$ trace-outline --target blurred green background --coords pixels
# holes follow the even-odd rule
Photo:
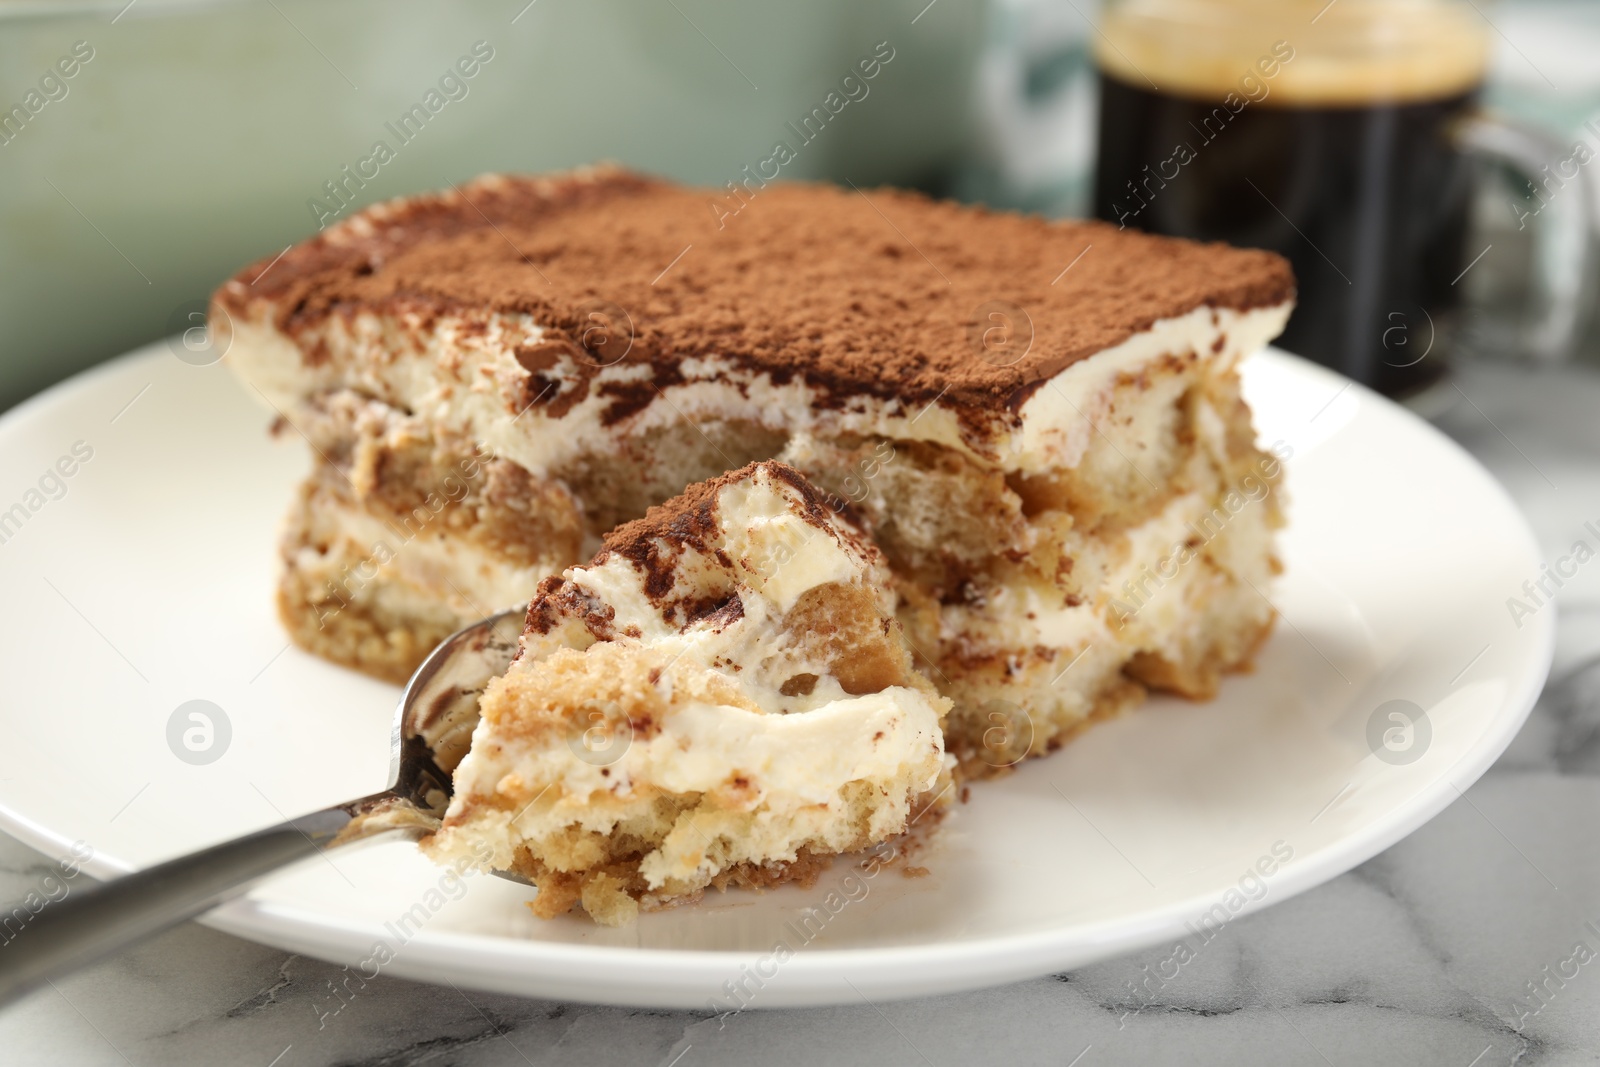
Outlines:
[[[783,176],[895,184],[1053,214],[1079,214],[1086,208],[1096,110],[1087,47],[1098,5],[1090,0],[823,0],[803,4],[720,0],[297,0],[50,2],[0,1],[0,110],[45,101],[0,138],[0,410],[79,369],[180,329],[184,311],[247,261],[274,254],[317,230],[310,202],[359,159],[413,105],[478,41],[494,55],[354,197],[353,207],[498,170],[538,172],[607,158],[690,182],[721,186],[758,160],[882,41],[895,57],[796,159]],[[1600,5],[1590,0],[1509,0],[1491,7],[1500,43],[1488,98],[1495,106],[1569,135],[1600,113]],[[1512,228],[1506,188],[1486,183],[1479,223],[1506,253],[1470,280],[1484,315],[1473,335],[1482,349],[1505,344],[1542,251]],[[94,54],[70,79],[52,73],[79,41]]]
[[[316,232],[310,201],[381,139],[401,145],[387,130],[480,40],[494,55],[423,127],[356,195],[356,205],[462,181],[487,170],[543,171],[608,159],[693,182],[720,186],[770,154],[774,143],[828,96],[880,42],[888,42],[892,60],[784,170],[784,176],[937,187],[957,166],[968,137],[969,85],[985,29],[980,0],[817,0],[811,3],[730,3],[723,0],[242,0],[238,2],[30,3],[0,0],[0,109],[43,99],[35,114],[0,135],[0,409],[98,360],[178,330],[173,311],[203,297],[242,265]],[[70,79],[51,73],[78,41],[93,55]]]

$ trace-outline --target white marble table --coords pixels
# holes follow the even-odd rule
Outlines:
[[[378,978],[338,1014],[323,1018],[334,967],[189,925],[34,995],[0,1015],[0,1064],[224,1064],[284,1067],[319,1064],[800,1064],[1110,1064],[1503,1065],[1600,1063],[1600,574],[1581,572],[1561,593],[1559,646],[1551,684],[1512,748],[1477,785],[1433,822],[1363,866],[1315,890],[1227,926],[1214,948],[1169,983],[1146,979],[1161,950],[997,989],[911,1002],[738,1015],[724,1021],[688,1012],[636,1011],[521,999]],[[1600,374],[1481,366],[1462,375],[1460,401],[1441,424],[1499,475],[1531,518],[1547,553],[1570,545],[1584,520],[1600,520]],[[45,859],[19,843],[0,837],[0,899],[20,898],[48,872]]]

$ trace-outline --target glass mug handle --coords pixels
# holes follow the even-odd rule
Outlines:
[[[1571,356],[1587,320],[1586,293],[1595,265],[1595,187],[1586,161],[1577,165],[1576,174],[1569,177],[1560,171],[1574,161],[1574,149],[1554,134],[1481,110],[1465,118],[1455,130],[1457,145],[1469,153],[1509,166],[1537,189],[1544,189],[1545,171],[1553,172],[1568,194],[1561,198],[1565,211],[1553,211],[1546,218],[1543,194],[1522,217],[1522,224],[1535,227],[1535,273],[1546,304],[1538,321],[1522,329],[1520,348],[1541,363],[1561,362]],[[1572,222],[1567,228],[1557,224],[1564,218]]]

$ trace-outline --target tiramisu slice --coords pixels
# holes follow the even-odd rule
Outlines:
[[[777,183],[741,187],[736,214],[726,197],[606,168],[547,178],[484,177],[446,193],[376,205],[225,285],[215,297],[213,321],[229,362],[318,447],[317,468],[286,542],[282,610],[304,646],[388,677],[400,677],[441,630],[529,597],[539,576],[579,561],[606,531],[700,480],[756,460],[780,458],[852,504],[890,561],[905,629],[925,674],[955,701],[946,742],[976,772],[1049,750],[1085,721],[1135,702],[1149,685],[1206,697],[1224,671],[1243,665],[1267,630],[1278,460],[1257,448],[1234,368],[1284,326],[1294,289],[1287,263],[1270,254],[1154,237],[1095,223],[1054,222],[932,201],[912,194]],[[430,479],[466,454],[481,464],[465,500],[393,545],[407,478]],[[382,543],[392,562],[353,568],[361,582],[338,580]]]
[[[579,905],[601,924],[625,923],[646,907],[697,897],[708,885],[766,885],[812,877],[823,857],[862,849],[905,831],[914,811],[933,803],[945,761],[940,725],[949,705],[916,670],[896,620],[891,576],[880,551],[793,468],[768,461],[704,482],[609,534],[594,561],[543,581],[531,605],[518,659],[485,693],[470,752],[455,771],[455,793],[442,829],[424,846],[442,862],[461,859],[523,874],[540,888],[532,908],[547,919]]]

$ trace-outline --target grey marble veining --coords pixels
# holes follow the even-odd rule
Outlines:
[[[1180,969],[1167,966],[1160,948],[1064,974],[973,993],[904,1002],[741,1014],[724,1019],[688,1012],[626,1010],[529,1000],[379,977],[334,1014],[328,986],[340,969],[189,925],[34,995],[0,1015],[0,1062],[22,1064],[248,1064],[264,1066],[419,1064],[931,1064],[1279,1064],[1318,1067],[1388,1063],[1469,1067],[1600,1063],[1600,579],[1561,590],[1556,667],[1529,723],[1489,773],[1432,822],[1374,859],[1326,885],[1229,925]],[[1547,552],[1565,547],[1584,520],[1600,516],[1600,374],[1484,366],[1463,374],[1456,404],[1439,425],[1489,465],[1529,515]],[[9,839],[0,839],[0,899],[19,898],[52,873],[52,861]]]

